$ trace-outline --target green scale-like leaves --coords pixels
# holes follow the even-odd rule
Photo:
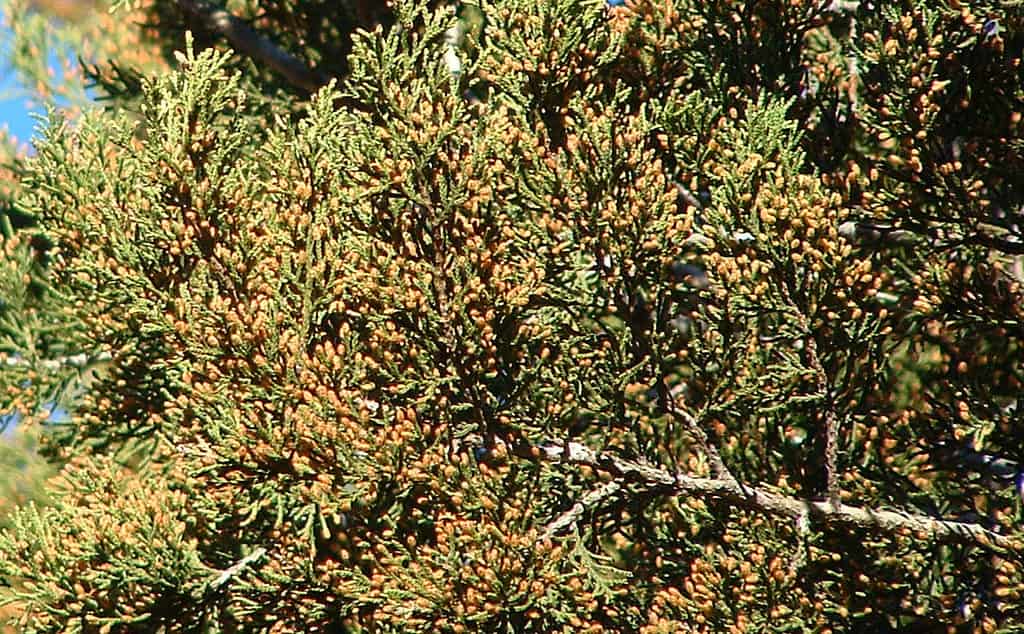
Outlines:
[[[973,237],[951,254],[906,245],[951,246],[913,214],[946,206],[934,191],[902,171],[914,156],[883,156],[909,114],[887,105],[877,86],[915,84],[882,43],[849,41],[858,28],[938,30],[972,24],[944,8],[902,16],[797,3],[559,1],[466,3],[456,11],[409,1],[332,49],[323,40],[337,25],[299,37],[294,30],[330,13],[315,3],[270,3],[255,27],[285,26],[275,44],[340,75],[312,96],[275,93],[272,76],[231,52],[187,44],[172,73],[142,82],[136,111],[91,112],[75,123],[53,122],[24,171],[17,209],[38,226],[6,227],[0,338],[3,407],[37,424],[59,395],[68,418],[41,425],[49,455],[65,463],[47,498],[10,514],[0,538],[4,600],[24,631],[715,631],[877,628],[936,622],[1016,623],[1018,607],[981,603],[980,595],[1015,597],[1020,583],[1013,493],[977,479],[937,477],[955,457],[980,465],[986,444],[1012,452],[1020,289],[999,254],[987,255]],[[943,532],[929,521],[961,517],[971,529]],[[989,387],[970,369],[996,364]],[[255,5],[231,6],[254,17]]]

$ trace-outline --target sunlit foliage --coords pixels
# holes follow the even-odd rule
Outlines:
[[[1022,9],[999,2],[668,1],[529,0],[376,4],[292,1],[227,3],[227,9],[308,73],[268,66],[237,34],[198,18],[205,3],[132,3],[164,57],[135,73],[133,60],[91,74],[113,101],[70,122],[56,113],[31,159],[20,161],[4,243],[0,328],[0,404],[43,435],[46,455],[61,467],[46,501],[13,512],[0,536],[0,598],[23,631],[552,632],[882,631],[903,627],[1007,631],[1022,624],[1021,393],[1022,280],[1021,191]],[[46,420],[57,400],[70,407],[67,419]]]

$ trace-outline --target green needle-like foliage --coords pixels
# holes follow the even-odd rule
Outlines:
[[[55,471],[42,496],[0,516],[0,605],[23,632],[513,632],[970,631],[1013,631],[1024,625],[1024,540],[1019,482],[1024,481],[1022,143],[1024,11],[1006,2],[703,1],[483,0],[476,2],[207,2],[157,0],[119,8],[143,19],[153,56],[135,67],[90,56],[85,69],[109,104],[68,120],[54,113],[31,158],[17,158],[3,216],[0,315],[0,409],[40,436]]]

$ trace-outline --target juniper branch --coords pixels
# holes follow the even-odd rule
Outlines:
[[[266,64],[285,78],[289,83],[310,93],[315,92],[328,83],[329,78],[307,67],[302,61],[280,48],[269,39],[256,31],[244,21],[225,10],[203,0],[176,0],[181,10],[198,18],[210,29],[226,38],[237,51]]]
[[[709,440],[706,432],[692,415],[685,411],[677,408],[673,398],[669,398],[668,406],[670,415],[684,424],[689,433],[696,439],[698,445],[705,454],[709,462],[713,474],[718,478],[736,481],[734,476],[725,464],[716,448]]]
[[[221,587],[246,568],[257,560],[264,556],[267,552],[265,548],[259,547],[249,554],[228,568],[220,572],[218,576],[210,582],[210,588],[215,590]]]
[[[745,485],[723,478],[704,478],[669,472],[656,466],[593,450],[578,442],[567,443],[551,441],[536,445],[521,441],[512,445],[512,452],[519,457],[555,463],[583,465],[610,473],[621,481],[637,482],[673,495],[696,495],[720,500],[735,506],[800,522],[808,519],[828,525],[843,525],[946,542],[971,542],[991,550],[1022,551],[1024,544],[1018,538],[1002,535],[977,524],[939,519],[915,513],[857,507],[850,505],[803,499]]]
[[[622,487],[618,481],[611,481],[586,494],[570,508],[546,526],[540,540],[548,539],[574,525],[588,510],[592,510],[604,500],[618,493]]]
[[[840,489],[838,473],[838,437],[840,429],[839,415],[836,410],[828,376],[821,361],[816,340],[806,317],[802,312],[797,312],[796,315],[806,339],[805,347],[807,352],[809,366],[814,373],[817,392],[823,402],[823,415],[824,419],[826,484],[828,501],[837,510],[840,506]],[[784,282],[780,287],[786,304],[795,305]]]
[[[807,339],[807,348],[811,367],[815,373],[818,390],[824,400],[825,435],[825,459],[827,483],[827,491],[829,503],[836,507],[840,506],[840,496],[838,474],[838,452],[839,418],[833,403],[827,375],[821,363],[816,341],[812,335]]]

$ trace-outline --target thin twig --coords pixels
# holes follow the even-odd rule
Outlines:
[[[179,7],[184,11],[202,20],[207,27],[225,37],[236,50],[267,65],[282,75],[289,83],[310,93],[315,92],[328,83],[329,78],[309,68],[302,61],[279,47],[266,37],[256,31],[243,20],[220,8],[204,0],[176,0]]]
[[[825,462],[827,495],[829,503],[837,510],[840,506],[840,492],[838,458],[838,439],[840,428],[839,416],[836,411],[828,375],[821,362],[816,340],[806,316],[803,312],[797,312],[801,330],[805,335],[805,348],[808,354],[808,362],[815,375],[816,390],[822,400],[825,426]],[[780,286],[784,301],[791,306],[797,305],[792,300],[787,286],[783,282]]]
[[[712,474],[717,478],[736,481],[734,476],[725,464],[716,448],[709,440],[706,432],[694,417],[684,410],[677,408],[674,398],[670,396],[668,403],[668,414],[681,422],[695,439],[707,458],[710,465]]]
[[[815,373],[818,392],[824,401],[825,435],[825,458],[828,500],[835,507],[840,506],[840,491],[838,473],[838,451],[839,419],[832,401],[832,396],[828,384],[828,377],[820,361],[816,341],[811,334],[807,339],[806,346],[811,367]]]
[[[572,526],[589,510],[593,509],[604,500],[616,494],[622,487],[619,482],[611,481],[585,495],[570,508],[546,526],[540,540],[548,539]]]
[[[252,552],[228,568],[220,572],[217,578],[210,582],[210,588],[216,590],[225,584],[247,567],[263,556],[267,553],[266,549],[262,547],[258,547]]]

